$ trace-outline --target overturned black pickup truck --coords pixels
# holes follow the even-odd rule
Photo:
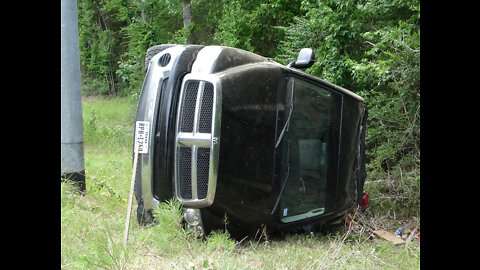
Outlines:
[[[159,45],[147,50],[147,72],[138,103],[134,141],[138,146],[138,159],[135,183],[135,192],[137,203],[137,218],[140,224],[154,223],[153,208],[160,202],[175,198],[182,203],[185,223],[201,238],[213,230],[226,228],[234,236],[254,234],[261,228],[272,232],[337,221],[354,208],[361,204],[365,177],[364,145],[367,115],[363,99],[355,93],[299,70],[310,67],[314,61],[313,50],[306,48],[301,50],[298,59],[285,66],[270,59],[239,49],[222,46],[178,45]]]

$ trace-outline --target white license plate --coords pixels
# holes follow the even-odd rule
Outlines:
[[[135,136],[135,143],[138,144],[138,153],[144,153],[144,154],[148,153],[149,138],[150,128],[150,123],[147,121],[136,121]]]

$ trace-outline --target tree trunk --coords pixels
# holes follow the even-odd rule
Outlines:
[[[191,22],[192,20],[191,4],[191,0],[182,0],[182,12],[183,22],[184,28],[187,28]],[[191,34],[189,32],[188,35],[186,38],[186,44],[191,44],[192,42]]]

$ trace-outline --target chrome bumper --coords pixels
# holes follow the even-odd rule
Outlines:
[[[154,141],[158,108],[160,101],[161,91],[167,89],[162,89],[162,86],[169,77],[173,65],[181,54],[186,48],[182,46],[177,46],[163,50],[151,59],[147,73],[143,84],[138,106],[136,121],[144,121],[149,122],[148,143],[148,152],[138,154],[138,160],[136,180],[141,182],[142,198],[145,211],[152,210],[158,202],[153,196],[152,189],[153,181]],[[165,66],[165,62],[159,61],[161,57],[166,54],[170,54],[170,61]]]

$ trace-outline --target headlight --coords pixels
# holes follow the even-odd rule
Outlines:
[[[188,225],[195,226],[199,225],[201,220],[200,213],[201,212],[197,209],[193,209],[189,208],[184,210],[184,218]]]

